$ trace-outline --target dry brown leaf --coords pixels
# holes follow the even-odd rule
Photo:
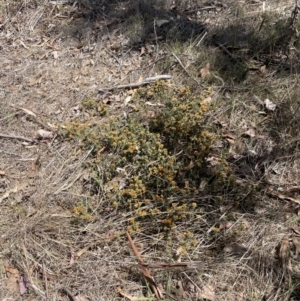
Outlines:
[[[255,129],[252,128],[248,130],[242,134],[242,136],[249,137],[253,138],[254,137],[256,136]]]
[[[225,229],[229,229],[233,224],[232,222],[227,221],[225,222],[221,222],[219,228],[221,230]]]
[[[292,240],[295,250],[295,258],[298,258],[300,251],[300,238],[295,235],[292,235]]]
[[[266,107],[269,111],[275,111],[276,107],[276,104],[268,99],[265,99],[264,103]]]
[[[106,104],[110,104],[111,103],[111,99],[110,98],[106,98],[102,100],[102,103]]]
[[[294,234],[300,235],[300,231],[292,227],[290,229],[296,233]]]
[[[205,179],[204,179],[202,180],[201,181],[199,186],[199,190],[201,191],[205,191],[204,190],[206,187],[208,183],[209,182]]]
[[[121,295],[126,298],[132,301],[136,298],[134,297],[133,297],[130,295],[126,293],[119,287],[117,287],[117,289],[120,294]]]
[[[194,162],[191,160],[188,166],[183,167],[180,171],[181,172],[185,172],[191,170],[194,166]]]
[[[53,137],[53,132],[48,131],[41,129],[37,131],[38,137],[44,139],[52,139]]]
[[[300,187],[298,186],[293,186],[291,187],[287,189],[286,188],[286,193],[290,194],[293,193],[300,193]]]
[[[201,77],[204,78],[209,75],[210,75],[210,70],[209,72],[210,64],[211,63],[207,63],[200,71]]]
[[[206,162],[210,164],[212,166],[216,166],[220,163],[220,159],[218,157],[212,156],[210,158],[209,156],[206,160]]]
[[[262,120],[257,124],[262,124],[263,123],[271,118],[271,116],[266,116],[262,118]]]
[[[38,59],[41,60],[45,58],[46,57],[48,57],[49,53],[47,52],[43,53],[39,55],[38,54]]]
[[[202,298],[207,300],[214,301],[215,299],[215,294],[214,289],[211,285],[207,285],[202,288],[203,289],[199,292],[200,298]]]
[[[117,289],[120,294],[121,295],[126,298],[130,300],[131,301],[139,301],[154,300],[154,298],[150,297],[138,297],[132,296],[126,293],[119,287],[117,287]]]
[[[58,52],[57,51],[53,51],[52,54],[54,59],[57,59],[58,57]]]
[[[28,86],[33,86],[37,84],[40,84],[42,79],[42,76],[37,76],[32,78],[31,78],[28,84]]]
[[[144,55],[145,53],[145,47],[143,46],[142,45],[140,53],[140,57]]]
[[[248,250],[248,249],[241,244],[233,243],[224,247],[224,252],[230,255],[237,255],[241,256],[245,254]]]
[[[75,251],[72,249],[70,253],[71,257],[70,255],[70,265],[72,265],[75,261]]]
[[[47,125],[51,128],[57,130],[58,128],[59,127],[53,124],[48,122]]]
[[[211,97],[208,97],[206,98],[200,103],[208,105],[211,103],[212,99]]]
[[[117,42],[115,43],[111,45],[110,44],[110,49],[114,51],[119,51],[122,45],[121,43]]]
[[[268,70],[267,71],[267,67],[268,66],[264,65],[260,67],[260,70],[262,74],[266,74]]]
[[[182,281],[178,280],[177,283],[177,295],[178,299],[183,299],[187,297],[187,293],[184,290],[183,286]]]
[[[180,263],[181,261],[181,255],[183,254],[183,250],[184,251],[182,246],[179,246],[176,251],[176,255],[175,253],[174,258],[176,261],[176,262]]]
[[[87,76],[89,74],[89,70],[87,68],[83,68],[83,70],[82,68],[80,74],[84,76]]]
[[[291,257],[290,250],[291,252],[289,241],[290,236],[289,235],[285,235],[282,240],[281,243],[279,253],[279,257],[281,261],[283,270],[286,272],[292,272]]]
[[[19,287],[18,282],[20,278],[20,274],[18,270],[13,268],[8,267],[10,266],[5,266],[5,270],[7,278],[6,281],[6,288],[10,291],[14,293],[19,293]]]
[[[130,108],[134,111],[137,112],[139,109],[134,105],[129,103],[128,106]]]
[[[235,135],[231,134],[233,133],[228,132],[224,132],[222,135],[222,137],[226,139],[226,141],[230,144],[235,144],[235,139],[236,139]]]
[[[124,106],[128,106],[126,105],[131,101],[132,97],[131,96],[127,96],[125,100],[124,101]]]
[[[154,103],[147,101],[149,102],[146,102],[144,103],[150,106],[156,106],[163,107],[166,105],[159,103]]]
[[[236,138],[237,137],[233,134],[227,131],[223,133],[222,136],[222,137],[227,139],[227,138],[231,140],[235,140]]]
[[[37,117],[35,113],[34,113],[30,110],[20,107],[19,109],[23,111],[27,114],[36,118]]]
[[[132,96],[133,98],[135,96],[138,91],[139,90],[135,88],[133,89],[128,90],[128,93],[127,94]]]
[[[155,21],[157,22],[155,23],[159,26],[157,27],[160,27],[164,24],[166,24],[170,22],[169,20],[163,19],[159,19]]]
[[[212,123],[219,127],[224,128],[228,127],[227,126],[227,123],[223,121],[217,120],[219,121],[215,121]]]
[[[196,291],[196,286],[190,281],[188,281],[186,286],[188,291],[191,293],[197,292]]]
[[[74,297],[74,301],[88,301],[90,300],[86,297],[81,295],[77,295],[75,296]]]
[[[29,283],[27,279],[25,278],[27,277],[21,276],[19,279],[19,290],[21,295],[25,294],[27,291],[27,290]]]
[[[105,241],[110,241],[115,238],[115,234],[108,233],[107,235],[108,236],[102,239],[98,240],[97,240],[88,244],[87,246],[80,250],[75,254],[75,258],[76,260],[86,252],[92,247],[96,245],[104,242]]]

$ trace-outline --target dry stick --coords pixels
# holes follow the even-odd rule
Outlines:
[[[197,41],[196,47],[200,47],[199,46],[207,34],[208,32],[209,31],[205,31],[205,32],[201,38],[200,39],[198,43]]]
[[[49,299],[48,288],[48,284],[47,279],[46,270],[44,262],[42,262],[43,271],[45,284],[45,288],[46,292],[45,291],[46,297],[46,301],[50,300]]]
[[[183,267],[187,267],[192,264],[188,262],[182,262],[178,263],[161,263],[149,264],[143,263],[142,266],[146,268],[156,268],[160,269],[161,268],[172,268]]]
[[[13,139],[22,140],[30,143],[34,143],[34,140],[21,136],[10,135],[2,134],[0,132],[0,138],[4,138]]]
[[[151,288],[155,295],[158,300],[162,299],[163,298],[160,292],[157,287],[157,286],[152,277],[148,269],[143,266],[144,264],[143,260],[140,255],[134,244],[134,243],[128,231],[126,231],[126,235],[129,241],[131,247],[138,261],[141,268],[141,270],[144,276],[149,283]]]
[[[176,54],[172,52],[172,54],[178,62],[180,65],[184,70],[190,78],[191,78],[199,85],[200,83],[193,77],[192,77],[185,67],[181,61],[177,56]]]
[[[170,79],[173,77],[170,75],[158,75],[158,76],[146,78],[144,81],[138,83],[126,84],[113,87],[107,88],[101,88],[97,91],[102,92],[107,92],[111,91],[115,89],[121,89],[136,88],[145,85],[149,84],[158,80],[165,79],[165,80]]]
[[[300,198],[292,197],[288,195],[282,194],[284,193],[279,193],[269,188],[267,191],[268,194],[274,197],[276,197],[282,200],[287,200],[295,203],[300,204]]]
[[[195,8],[197,9],[187,10],[186,13],[189,14],[201,11],[208,10],[216,9],[216,8],[215,4],[214,6],[210,6]]]

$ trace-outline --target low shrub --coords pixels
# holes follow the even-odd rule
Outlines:
[[[198,213],[197,204],[193,197],[198,193],[199,186],[207,174],[206,167],[206,159],[211,152],[214,136],[206,125],[205,113],[210,109],[210,90],[200,95],[192,93],[188,87],[174,88],[163,82],[158,82],[145,88],[139,88],[132,100],[135,105],[135,112],[129,113],[128,118],[120,117],[109,117],[108,121],[99,125],[91,125],[75,122],[65,125],[61,133],[66,137],[80,140],[82,146],[93,149],[92,153],[93,157],[89,165],[96,189],[101,189],[112,207],[127,212],[131,212],[131,216],[128,220],[128,231],[139,231],[141,221],[147,221],[159,225],[165,230],[169,230],[180,221],[187,221]],[[95,108],[90,100],[88,104],[84,103],[84,109],[91,109]],[[149,119],[149,107],[153,110]]]

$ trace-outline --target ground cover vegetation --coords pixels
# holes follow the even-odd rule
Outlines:
[[[299,70],[298,5],[292,1],[275,1],[250,3],[189,1],[8,1],[0,1],[0,50],[3,54],[0,64],[0,193],[0,222],[2,233],[0,237],[0,300],[136,300],[299,300],[299,293],[299,152]]]

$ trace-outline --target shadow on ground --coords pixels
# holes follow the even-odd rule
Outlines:
[[[73,34],[80,39],[84,39],[92,29],[95,41],[96,41],[107,35],[126,35],[129,39],[125,46],[132,47],[141,45],[148,41],[157,42],[177,40],[183,43],[200,34],[205,30],[205,25],[200,22],[197,22],[188,17],[184,12],[187,7],[187,3],[178,1],[178,5],[174,4],[170,1],[158,1],[154,0],[150,1],[141,0],[137,1],[89,1],[79,1],[78,8],[74,13],[75,19],[78,24],[74,28]]]
[[[134,1],[112,1],[80,0],[77,8],[74,12],[74,22],[70,33],[80,41],[87,39],[95,42],[100,41],[108,36],[116,44],[121,44],[114,47],[117,51],[123,49],[138,49],[146,43],[152,43],[158,45],[165,42],[169,44],[176,42],[183,44],[192,40],[208,32],[204,45],[208,53],[213,53],[215,58],[213,67],[228,84],[251,84],[251,80],[247,81],[249,74],[257,73],[256,81],[264,74],[265,70],[269,70],[284,78],[293,73],[299,73],[299,56],[294,50],[294,46],[298,46],[299,42],[294,37],[290,15],[283,17],[276,13],[255,16],[248,18],[232,19],[232,15],[227,15],[227,7],[232,6],[231,13],[235,10],[235,4],[219,5],[213,5],[205,1],[198,1],[196,5],[186,1],[162,1],[154,0],[148,1],[144,0]],[[225,16],[221,24],[213,25],[217,14]]]

